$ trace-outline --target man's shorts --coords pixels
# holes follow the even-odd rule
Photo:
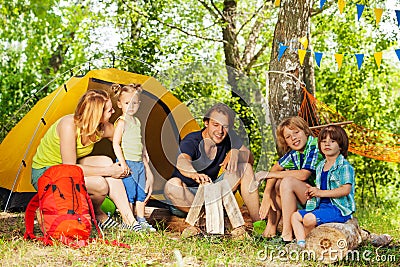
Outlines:
[[[168,206],[171,213],[176,216],[184,218],[187,216],[187,213],[183,211],[182,211],[176,207],[171,203],[169,203],[169,206]],[[198,187],[187,187],[187,188],[193,195],[197,195],[196,194],[198,190]],[[216,183],[223,180],[224,174],[223,172],[214,182],[215,183]]]

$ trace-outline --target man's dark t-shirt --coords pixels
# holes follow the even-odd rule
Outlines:
[[[205,129],[200,130],[202,131],[193,132],[187,135],[180,143],[179,149],[180,149],[179,153],[184,153],[190,156],[192,160],[192,164],[194,168],[198,173],[202,173],[208,175],[213,181],[217,179],[221,164],[225,158],[227,153],[232,149],[230,148],[239,149],[243,143],[239,136],[233,131],[229,131],[228,135],[225,138],[221,143],[216,145],[217,149],[217,152],[214,160],[210,160],[207,156],[204,150],[204,143],[202,133]],[[181,174],[176,167],[171,177],[177,177],[181,179],[188,187],[197,187],[200,185],[192,179],[185,176]]]

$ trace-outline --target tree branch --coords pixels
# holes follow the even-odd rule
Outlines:
[[[224,21],[226,21],[226,19],[222,12],[217,8],[213,0],[211,0],[211,3],[212,5],[219,14],[223,20]]]
[[[261,9],[262,10],[265,6],[265,4],[264,4],[260,6],[256,12],[254,12],[252,16],[247,20],[243,23],[239,29],[236,34],[238,35],[248,23],[252,20],[257,16],[258,16],[258,15]]]
[[[326,3],[325,3],[322,9],[318,9],[320,8],[316,9],[312,8],[311,11],[311,12],[310,16],[312,17],[321,13],[332,6],[335,3],[333,2],[328,2]]]
[[[198,0],[198,2],[200,2],[210,13],[214,18],[219,19],[223,18],[223,16],[219,17],[217,13],[204,1],[202,0]],[[220,15],[222,15],[221,13]]]
[[[153,18],[151,19],[155,20],[163,25],[164,25],[172,29],[175,29],[189,36],[195,37],[201,39],[209,41],[219,42],[224,43],[225,41],[221,39],[218,39],[201,36],[191,32],[187,30],[172,24],[164,22],[157,17],[158,18]],[[149,19],[150,19],[150,16],[142,12],[136,8],[132,8],[134,12],[135,12],[140,15]]]
[[[245,73],[249,73],[251,69],[253,66],[262,55],[267,47],[268,47],[268,43],[266,42],[265,42],[257,53],[252,57],[250,61],[246,66],[244,70],[245,70]]]
[[[211,8],[204,0],[198,0],[211,14],[215,19],[219,20],[226,21],[226,19],[225,17],[218,8],[212,0],[210,1],[212,6]]]

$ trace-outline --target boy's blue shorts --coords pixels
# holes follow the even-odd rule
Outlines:
[[[343,223],[350,219],[351,219],[351,215],[344,216],[342,215],[340,210],[336,206],[331,203],[321,203],[319,207],[313,211],[299,210],[298,211],[302,218],[308,213],[311,213],[315,215],[317,223],[317,226],[327,223],[335,222],[339,223]]]
[[[130,169],[130,175],[122,179],[125,187],[129,203],[134,203],[137,201],[144,202],[147,195],[145,192],[146,181],[145,170],[143,162],[138,162],[126,160],[127,165]]]

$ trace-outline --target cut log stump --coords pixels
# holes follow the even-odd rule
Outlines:
[[[362,241],[361,231],[358,225],[357,219],[354,218],[345,223],[327,223],[319,226],[312,230],[306,238],[306,250],[315,252],[315,259],[324,263],[332,263],[345,258],[348,252],[356,249]]]
[[[165,230],[171,232],[175,232],[180,233],[190,225],[186,221],[185,223],[185,218],[178,217],[171,214],[168,209],[156,207],[152,207],[146,206],[145,209],[145,217],[149,223],[155,227],[160,230]],[[253,224],[250,216],[246,206],[241,206],[240,211],[243,216],[246,229],[252,229]],[[224,218],[225,225],[228,231],[233,229],[228,218]],[[201,225],[205,225],[205,219],[197,221],[198,217],[195,221]]]

